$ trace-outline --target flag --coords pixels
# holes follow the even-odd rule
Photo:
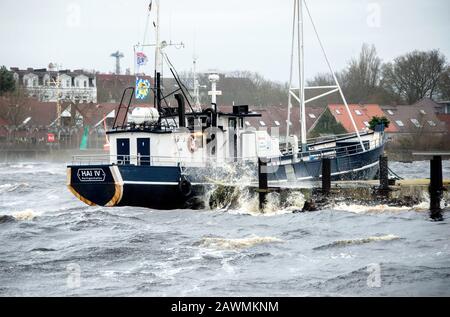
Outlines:
[[[137,78],[136,81],[136,99],[138,99],[142,100],[147,98],[150,92],[150,81],[148,80],[141,79]]]
[[[142,52],[137,52],[136,55],[136,62],[138,66],[142,66],[147,64],[148,59],[146,55]]]

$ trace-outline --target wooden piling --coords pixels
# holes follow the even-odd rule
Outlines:
[[[258,168],[259,190],[259,207],[261,211],[265,209],[265,206],[267,202],[268,184],[267,162],[267,159],[263,158],[259,158],[258,164]]]
[[[388,157],[383,155],[382,154],[379,158],[379,174],[380,186],[380,190],[385,191],[389,191],[389,176],[388,161]]]
[[[322,193],[326,195],[330,194],[331,188],[331,159],[327,158],[323,158],[325,159],[322,159]]]
[[[429,188],[430,200],[430,210],[432,214],[433,219],[433,214],[440,215],[441,211],[441,200],[443,192],[443,181],[442,160],[442,156],[433,156],[433,158],[430,162],[430,184]]]

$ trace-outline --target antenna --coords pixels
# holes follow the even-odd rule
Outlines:
[[[118,75],[122,74],[121,73],[120,59],[123,58],[124,58],[124,54],[118,51],[116,52],[111,54],[110,56],[116,59],[116,68],[115,73]]]

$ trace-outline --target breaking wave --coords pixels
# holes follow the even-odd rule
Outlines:
[[[320,250],[332,248],[337,247],[342,247],[352,245],[358,245],[365,244],[373,242],[388,241],[398,240],[401,238],[400,237],[390,234],[388,235],[380,236],[376,236],[365,238],[358,239],[344,240],[339,240],[329,244],[324,245],[314,248],[314,250]]]
[[[39,216],[40,215],[31,209],[28,209],[23,211],[13,213],[12,215],[16,220],[21,221],[31,221],[35,219],[35,218]]]
[[[429,209],[429,202],[425,201],[412,207],[408,206],[390,206],[385,204],[377,205],[361,205],[357,204],[345,203],[346,202],[335,204],[332,208],[333,210],[342,211],[359,214],[369,214],[392,213],[397,213],[414,211],[417,212],[427,212]]]
[[[205,248],[232,250],[237,250],[250,248],[258,245],[274,243],[281,243],[284,241],[278,238],[270,237],[262,237],[254,236],[254,237],[235,239],[218,238],[206,237],[201,240],[198,245]]]
[[[4,184],[0,185],[0,194],[4,193],[13,192],[19,189],[28,187],[29,185],[26,183],[21,183],[17,184]]]

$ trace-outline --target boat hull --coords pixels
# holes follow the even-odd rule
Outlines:
[[[132,206],[166,210],[173,209],[191,208],[193,199],[202,196],[212,184],[200,175],[206,175],[206,170],[198,167],[195,172],[184,176],[179,167],[138,166],[130,165],[93,165],[91,166],[68,166],[68,187],[75,196],[83,202],[91,206],[96,205],[109,207],[118,206]],[[383,146],[369,151],[331,159],[332,180],[362,180],[373,179],[377,174],[379,169],[378,160],[383,151]],[[269,186],[279,186],[283,183],[314,181],[321,179],[321,172],[322,160],[300,161],[293,164],[281,164],[274,170],[268,172]]]

